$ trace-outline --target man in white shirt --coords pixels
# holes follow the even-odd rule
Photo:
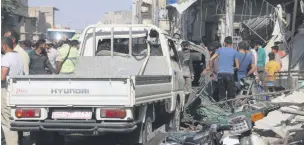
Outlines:
[[[7,30],[6,30],[4,34],[4,37],[8,37],[12,39],[13,41],[13,45],[14,51],[18,52],[18,53],[21,57],[23,63],[24,71],[25,75],[28,75],[29,73],[29,63],[30,61],[28,53],[22,48],[17,44],[19,39],[19,34],[15,31],[11,29]]]
[[[250,52],[253,54],[254,58],[254,65],[257,66],[257,59],[258,61],[257,51],[256,50],[252,48],[251,50],[250,48]],[[254,75],[254,76],[258,77],[258,76],[257,73],[258,75],[257,70],[253,73]]]
[[[10,145],[18,145],[18,132],[10,130],[10,125],[11,121],[10,119],[11,115],[11,111],[10,107],[7,106],[7,92],[6,87],[7,83],[6,82],[7,76],[16,75],[23,75],[24,73],[23,68],[24,70],[24,68],[21,57],[20,56],[17,52],[13,51],[13,41],[11,38],[7,37],[2,37],[1,53],[4,54],[1,59],[1,124],[3,129],[7,144]]]
[[[47,49],[46,50],[48,57],[49,60],[54,69],[56,69],[57,73],[58,71],[60,66],[61,60],[60,54],[58,50],[54,49],[53,46],[52,42],[50,40],[46,40]]]

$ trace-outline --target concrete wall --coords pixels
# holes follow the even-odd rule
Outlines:
[[[58,9],[54,7],[31,7],[31,9],[33,9],[34,11],[34,9],[38,10],[43,13],[44,13],[46,22],[48,26],[46,27],[51,28],[55,26],[55,11],[59,10]]]
[[[39,37],[43,37],[46,33],[48,28],[50,28],[50,26],[46,21],[45,13],[41,12],[40,10],[36,8],[30,7],[29,10],[29,16],[35,18],[35,22],[32,23],[33,28],[32,29],[32,38],[35,35]]]
[[[104,14],[102,20],[100,21],[104,24],[131,24],[132,22],[132,12],[130,11],[115,11],[111,12],[108,12]]]

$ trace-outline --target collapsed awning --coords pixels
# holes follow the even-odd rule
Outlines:
[[[176,8],[177,11],[181,14],[186,10],[194,3],[198,0],[187,0],[185,1],[180,3],[176,3],[172,4],[166,6],[166,8],[173,8],[171,7]]]

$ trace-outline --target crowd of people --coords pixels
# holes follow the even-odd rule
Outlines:
[[[266,52],[261,42],[257,40],[251,44],[246,41],[243,41],[239,43],[237,48],[233,48],[232,43],[232,37],[229,36],[224,39],[224,46],[222,47],[220,43],[216,41],[207,47],[210,53],[211,57],[209,64],[206,68],[203,73],[204,75],[208,70],[211,75],[213,90],[212,89],[213,96],[215,101],[222,101],[226,99],[231,99],[235,98],[236,94],[240,89],[240,79],[247,77],[253,77],[260,83],[273,82],[276,78],[274,73],[279,72],[282,67],[281,57],[278,52],[280,47],[274,45],[271,50],[273,51],[268,54],[269,60],[266,64]],[[231,102],[227,104],[232,105]]]
[[[29,40],[23,41],[22,45],[18,44],[19,40],[19,34],[15,31],[11,29],[5,31],[1,41],[1,52],[2,56],[1,61],[1,129],[4,133],[7,144],[12,145],[18,145],[18,133],[15,131],[10,131],[10,124],[11,118],[10,114],[10,109],[7,105],[7,97],[6,82],[7,76],[28,75],[58,74],[70,74],[74,72],[75,66],[75,62],[77,57],[78,51],[78,40],[73,40],[69,41],[68,39],[64,40],[62,45],[56,49],[53,47],[54,45],[51,40],[41,39],[34,44]]]

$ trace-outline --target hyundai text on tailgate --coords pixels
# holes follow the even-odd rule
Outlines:
[[[173,41],[165,32],[152,25],[90,25],[84,31],[83,39],[79,51],[79,56],[75,65],[75,72],[71,75],[45,75],[11,76],[8,81],[8,105],[12,107],[12,117],[14,121],[11,124],[11,130],[18,131],[30,131],[37,145],[41,144],[45,145],[50,144],[54,144],[59,145],[64,144],[64,136],[71,135],[81,135],[90,136],[103,135],[106,133],[111,133],[124,134],[121,137],[144,144],[151,138],[151,134],[155,128],[155,124],[165,124],[173,129],[179,129],[180,115],[184,104],[183,77],[178,54]]]

